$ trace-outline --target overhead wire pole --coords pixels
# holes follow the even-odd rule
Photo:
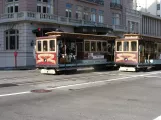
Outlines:
[[[57,12],[57,23],[58,21],[58,13],[59,15],[58,10],[58,1],[60,0],[56,0],[57,4],[57,8],[56,6]]]

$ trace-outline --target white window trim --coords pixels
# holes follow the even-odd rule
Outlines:
[[[14,1],[12,2],[6,2],[5,9],[5,13],[11,13],[9,12],[8,11],[8,7],[13,7],[13,13],[15,13],[15,6],[18,6],[18,13],[19,11],[19,1],[12,0]]]
[[[17,36],[19,38],[19,30],[16,29],[14,29],[16,33],[15,34],[11,34],[9,33],[10,30],[6,30],[6,31],[4,31],[4,37],[5,37],[4,41],[5,40],[4,43],[5,43],[4,49],[5,51],[15,51],[15,50],[19,50],[20,49],[20,46],[19,46],[19,39],[17,39]],[[10,49],[10,36],[15,36],[16,37],[16,39],[15,39],[15,49]],[[6,37],[8,37],[8,49],[6,49]],[[17,44],[18,44],[18,46],[19,46],[18,49],[17,49]],[[8,34],[5,33],[8,31]],[[18,30],[18,33],[17,33]],[[18,43],[17,42],[18,42]]]
[[[68,13],[67,17],[66,14],[66,13],[65,14],[66,17],[70,18],[69,17],[69,13],[71,12],[71,18],[72,16],[72,10],[67,8],[66,8],[65,12],[66,12]]]
[[[51,0],[51,3],[47,3],[43,2],[43,0],[39,1],[37,1],[37,6],[40,6],[41,8],[41,13],[46,14],[53,14],[54,13],[53,0]],[[43,13],[43,7],[46,7],[46,13]],[[37,12],[38,12],[38,11],[37,10]]]

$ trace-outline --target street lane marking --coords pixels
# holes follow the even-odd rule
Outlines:
[[[13,93],[8,94],[4,94],[0,95],[0,97],[12,96],[19,95],[32,93],[30,91],[26,91],[26,92]]]
[[[68,85],[60,86],[53,88],[47,88],[47,90],[61,89],[64,88],[73,87],[85,85],[94,84],[103,83],[107,82],[116,81],[124,79],[133,78],[142,77],[150,75],[152,75],[156,74],[161,73],[161,72],[155,72],[146,74],[142,75],[139,75],[126,77],[113,79],[106,80],[100,81],[89,82],[83,83],[74,84]],[[29,94],[33,92],[29,91],[26,91],[24,92],[12,93],[8,94],[4,94],[0,95],[0,97],[14,96],[18,95]]]
[[[157,76],[145,76],[148,78],[161,78],[161,77]]]
[[[152,120],[161,120],[161,116],[158,117]]]
[[[83,83],[73,84],[69,85],[59,86],[52,88],[48,88],[48,90],[60,89],[64,88],[73,87],[85,85],[93,84],[104,83],[114,81],[118,81],[119,80],[131,78],[142,77],[149,75],[151,75],[161,73],[161,72],[154,72],[152,73],[141,75],[132,76],[120,78],[112,79],[100,81],[89,82]]]

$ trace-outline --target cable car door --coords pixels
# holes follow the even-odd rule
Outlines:
[[[145,44],[146,43],[142,42],[140,43],[139,44],[139,62],[141,63],[145,63]]]

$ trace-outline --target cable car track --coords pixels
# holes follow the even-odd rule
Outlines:
[[[99,77],[98,76],[100,77],[98,78],[103,77],[107,75],[109,74],[102,74],[100,75],[96,74],[88,75],[90,74],[86,75],[82,75],[84,76],[80,75],[72,77],[71,76],[69,77],[63,76],[65,77],[61,77],[54,79],[54,80],[50,78],[51,79],[46,78],[48,79],[39,80],[31,81],[15,82],[12,82],[12,84],[15,84],[19,86],[30,85],[35,85],[44,83],[57,82],[64,82],[68,80],[75,81],[78,79],[81,80],[89,80],[87,81],[92,80],[93,80],[93,78],[97,77],[95,76]],[[24,78],[28,79],[28,76],[27,78],[25,77],[15,77],[19,79]],[[31,76],[30,78],[32,78]]]
[[[73,74],[67,75],[53,76],[53,74],[50,78],[50,75],[44,75],[36,74],[38,73],[29,76],[27,75],[22,76],[18,77],[11,77],[5,78],[1,78],[1,80],[6,80],[6,83],[9,84],[14,84],[18,86],[31,85],[36,85],[46,83],[57,82],[55,83],[62,82],[71,81],[84,80],[90,82],[88,81],[92,81],[96,80],[92,78],[100,79],[105,80],[103,79],[108,79],[108,76],[114,76],[119,75],[118,72],[114,71],[116,72],[100,72],[96,73],[94,72],[83,74]],[[9,80],[17,80],[19,79],[23,79],[22,83],[21,81],[9,82]],[[107,78],[104,77],[107,76]],[[30,79],[32,80],[27,80]],[[36,80],[33,80],[34,79]]]

